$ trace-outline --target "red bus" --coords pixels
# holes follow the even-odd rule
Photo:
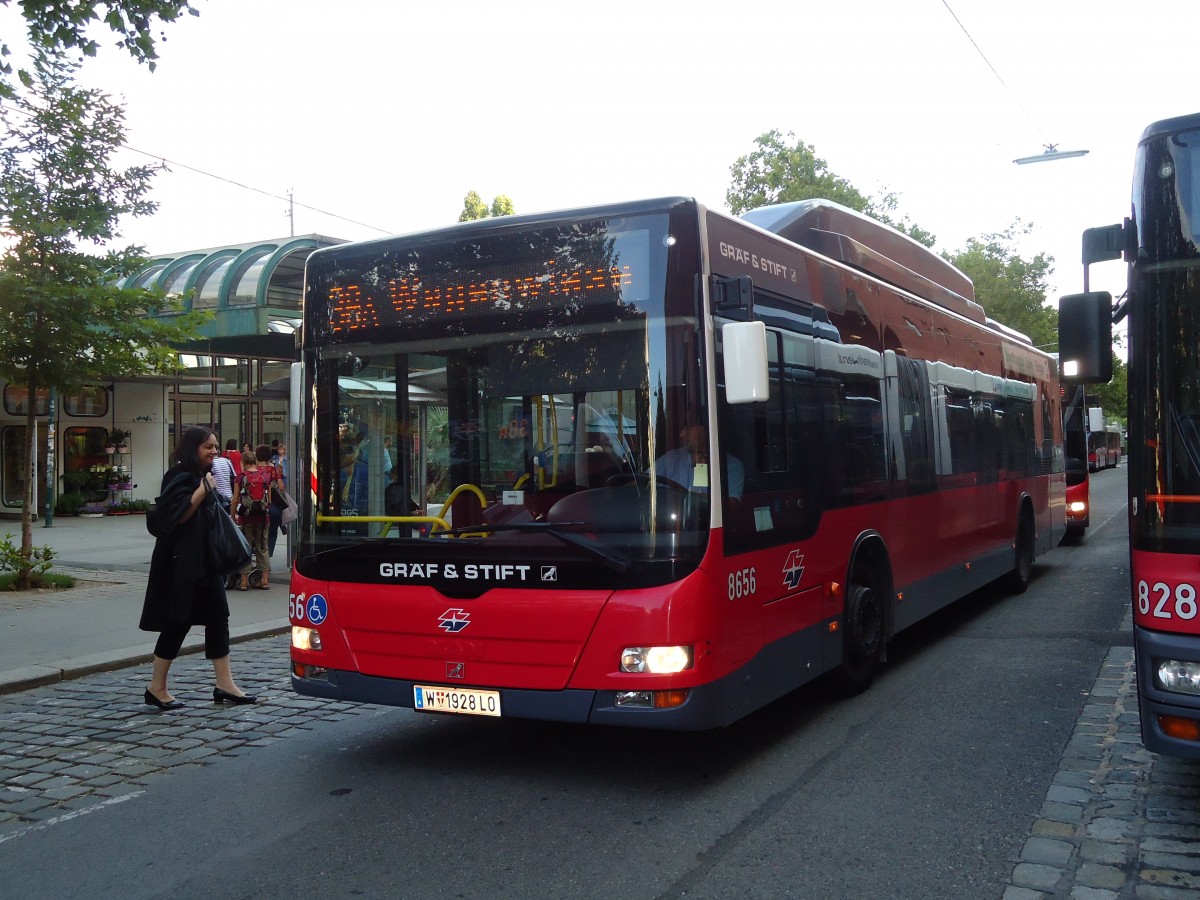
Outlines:
[[[1106,424],[1103,408],[1093,407],[1089,409],[1088,466],[1092,472],[1115,467],[1119,464],[1122,454],[1120,425]]]
[[[1111,365],[1110,323],[1128,316],[1128,477],[1134,641],[1143,743],[1150,751],[1200,760],[1200,412],[1200,248],[1200,113],[1153,123],[1143,133],[1136,153],[1131,217],[1119,225],[1087,230],[1084,235],[1085,291],[1090,263],[1124,257],[1128,266],[1127,294],[1114,311],[1108,293],[1083,293],[1060,301],[1060,338],[1064,370],[1078,368],[1084,380],[1106,381],[1105,360]]]
[[[684,197],[562,212],[486,219],[433,231],[317,250],[307,261],[302,339],[305,491],[291,592],[292,686],[302,695],[450,713],[673,729],[722,727],[826,672],[849,692],[870,684],[893,634],[1002,576],[1023,591],[1036,556],[1057,544],[1065,529],[1061,419],[1055,361],[1019,335],[987,320],[967,278],[913,240],[849,210],[818,200],[761,209],[735,219]]]
[[[1084,385],[1064,385],[1062,395],[1064,449],[1066,457],[1066,537],[1080,539],[1090,525],[1090,486],[1089,471],[1093,468],[1089,451],[1090,433],[1086,391]]]

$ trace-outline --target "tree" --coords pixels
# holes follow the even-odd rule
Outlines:
[[[1113,359],[1113,377],[1107,384],[1087,385],[1088,396],[1096,401],[1093,405],[1097,405],[1104,409],[1106,417],[1119,419],[1123,425],[1128,423],[1128,367],[1115,353]]]
[[[117,46],[125,49],[137,62],[147,64],[151,72],[155,69],[158,56],[153,31],[155,18],[164,24],[175,21],[185,12],[197,17],[200,13],[186,0],[19,0],[22,14],[26,21],[28,37],[33,48],[54,55],[77,49],[85,56],[94,57],[100,45],[86,33],[93,22],[100,21],[103,9],[103,22],[120,37]],[[0,74],[11,74],[11,67],[4,58],[10,54],[7,45],[0,44]],[[3,5],[10,6],[10,0],[0,0]],[[165,41],[165,36],[160,32],[158,40]]]
[[[1057,348],[1057,311],[1046,305],[1049,286],[1048,279],[1053,269],[1053,258],[1041,252],[1028,261],[1021,257],[1014,248],[1019,236],[1030,233],[1031,227],[1018,220],[1002,232],[969,239],[965,249],[944,255],[948,260],[973,280],[977,300],[991,318],[1027,335],[1036,346],[1049,350]]]
[[[513,201],[506,195],[498,195],[494,198],[490,208],[486,205],[479,194],[471,189],[464,198],[464,208],[458,219],[459,222],[472,221],[489,217],[512,215],[515,211]]]
[[[877,198],[867,197],[851,183],[830,170],[825,160],[816,156],[815,147],[799,140],[791,147],[778,130],[772,130],[754,139],[757,149],[737,160],[731,167],[732,183],[726,194],[726,203],[734,214],[768,205],[811,199],[827,199],[841,204],[890,225],[928,247],[935,243],[935,237],[904,218],[896,222],[893,215],[898,206],[898,195],[890,191]],[[795,139],[795,134],[788,133],[787,139]]]
[[[25,386],[29,400],[26,418],[27,434],[34,434],[37,391],[47,388],[67,391],[114,374],[131,375],[174,372],[177,363],[171,346],[189,339],[202,316],[183,314],[155,318],[179,309],[159,293],[116,286],[122,278],[136,272],[144,262],[141,248],[108,249],[123,215],[149,215],[157,205],[146,199],[153,167],[115,168],[110,160],[125,140],[124,109],[99,91],[80,88],[72,80],[79,65],[37,53],[31,71],[21,78],[29,84],[0,109],[0,229],[6,248],[0,256],[0,377]],[[36,461],[31,458],[22,513],[22,563],[17,586],[28,587]],[[94,255],[79,247],[98,248]]]

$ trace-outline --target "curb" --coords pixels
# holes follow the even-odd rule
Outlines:
[[[0,670],[0,695],[10,694],[82,677],[99,672],[108,671],[149,663],[153,658],[152,644],[151,649],[141,646],[53,662],[46,665],[34,665],[8,670]],[[230,645],[287,633],[291,628],[290,624],[261,623],[230,630]],[[198,637],[188,637],[179,656],[190,655],[204,650],[203,634]]]

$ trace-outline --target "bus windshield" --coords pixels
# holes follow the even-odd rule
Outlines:
[[[306,305],[306,343],[316,373],[312,454],[316,507],[305,538],[312,552],[366,543],[428,554],[433,546],[470,541],[486,552],[588,557],[623,572],[641,559],[700,557],[706,542],[710,510],[704,485],[669,482],[657,461],[707,416],[696,292],[696,234],[673,231],[669,212],[518,231],[495,225],[452,229],[416,240],[361,245],[352,257],[333,252],[310,261]]]
[[[1131,479],[1145,492],[1134,519],[1132,539],[1136,549],[1192,553],[1200,540],[1200,294],[1195,287],[1200,268],[1200,130],[1164,135],[1141,146],[1143,182],[1134,188],[1134,206],[1139,242],[1139,258],[1133,269],[1130,311],[1143,342],[1141,352],[1130,358],[1131,417],[1140,418],[1140,428],[1130,427],[1143,438],[1130,446]]]

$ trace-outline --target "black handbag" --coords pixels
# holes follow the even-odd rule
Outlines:
[[[217,502],[209,502],[206,506],[206,513],[209,517],[208,530],[207,560],[212,573],[223,577],[240,571],[251,561],[252,551],[247,539],[223,505]]]

